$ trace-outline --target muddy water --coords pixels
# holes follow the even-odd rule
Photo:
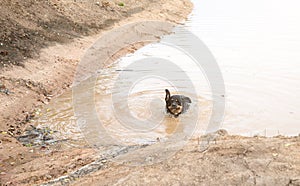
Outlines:
[[[277,0],[273,1],[269,0],[233,1],[235,0],[224,1],[215,0],[207,1],[195,2],[195,10],[186,26],[202,39],[214,54],[223,73],[226,89],[226,115],[222,126],[227,129],[232,133],[250,135],[259,134],[271,136],[279,134],[290,135],[297,135],[300,131],[300,52],[300,26],[299,22],[300,14],[296,7],[300,5],[299,1],[294,0],[288,1]]]
[[[226,1],[213,0],[209,1],[193,1],[195,6],[193,11],[184,27],[200,38],[208,47],[215,57],[223,74],[226,91],[226,108],[222,127],[234,134],[251,135],[259,134],[269,136],[281,134],[286,135],[297,135],[300,131],[300,42],[300,26],[299,22],[300,14],[297,9],[300,4],[295,0],[287,1],[276,0]],[[80,97],[80,105],[88,113],[90,108],[89,101],[90,97],[85,95],[85,90],[94,89],[94,95],[93,99],[97,114],[97,120],[93,120],[94,125],[103,124],[106,133],[115,140],[124,143],[149,143],[166,139],[175,133],[204,133],[210,117],[212,108],[212,95],[209,84],[203,72],[193,66],[193,61],[183,53],[171,47],[159,43],[149,45],[139,50],[135,54],[127,56],[119,60],[109,67],[101,71],[96,75],[97,79],[96,84],[90,83],[84,83],[80,85],[82,91],[76,95]],[[154,116],[158,118],[159,124],[147,128],[142,132],[133,130],[119,117],[127,106],[113,103],[111,95],[114,91],[115,82],[120,73],[128,72],[128,76],[134,76],[142,72],[151,71],[155,74],[155,70],[146,66],[126,72],[126,66],[135,61],[148,57],[160,57],[173,62],[182,68],[182,72],[189,75],[189,81],[193,82],[196,88],[196,94],[185,87],[186,79],[172,80],[182,82],[179,87],[175,87],[169,82],[163,79],[154,77],[147,77],[143,79],[137,79],[133,87],[124,81],[122,85],[130,89],[126,104],[130,110],[130,114],[142,122]],[[58,137],[71,139],[73,144],[83,144],[83,138],[77,125],[73,107],[72,93],[70,90],[55,100],[42,112],[42,116],[36,121],[37,125],[45,125],[58,131]],[[172,92],[184,94],[192,98],[193,103],[190,110],[180,118],[173,118],[165,114],[164,101],[164,91],[166,87]],[[196,120],[197,124],[196,128],[186,126]],[[88,137],[99,135],[91,131]],[[182,40],[186,39],[182,34]],[[174,71],[169,73],[179,73]]]
[[[98,72],[96,76],[96,83],[88,79],[77,86],[79,91],[75,93],[70,90],[51,102],[42,112],[36,123],[40,127],[48,127],[52,130],[57,131],[53,134],[59,139],[68,139],[68,144],[78,146],[88,145],[86,141],[98,141],[92,144],[108,145],[117,144],[124,144],[128,145],[135,144],[145,144],[154,143],[158,141],[165,141],[176,135],[185,136],[191,136],[196,130],[204,132],[208,124],[212,106],[208,92],[202,96],[191,93],[184,85],[190,79],[182,79],[179,87],[174,87],[170,82],[160,78],[154,77],[148,77],[148,74],[157,74],[160,69],[152,69],[146,66],[142,65],[135,69],[125,70],[126,66],[142,57],[152,55],[156,57],[160,55],[160,51],[161,45],[153,44],[141,49],[133,55],[129,55],[117,61],[109,67]],[[166,87],[173,93],[178,93],[186,95],[192,99],[192,103],[189,110],[177,119],[166,113],[164,100]],[[118,80],[118,84],[121,84],[121,89],[115,89],[117,79],[121,73],[125,73],[125,76],[133,77],[140,73],[145,77],[134,82],[134,86],[131,86],[132,79],[128,79]],[[85,117],[89,117],[91,110],[95,107],[97,117],[94,119],[87,119],[88,124],[86,123],[78,127],[78,118]],[[121,98],[121,101],[115,101],[112,97],[113,94],[118,94],[118,90],[129,89],[129,94]],[[136,118],[139,122],[129,125],[131,117]],[[89,96],[87,91],[93,89],[93,95]],[[128,105],[131,114],[124,112]],[[186,68],[185,73],[192,72],[192,69]],[[73,96],[76,96],[78,101],[74,104]],[[181,71],[173,72],[168,71],[168,73],[182,73]],[[204,75],[199,81],[205,81]],[[200,122],[201,126],[195,126]],[[178,81],[177,78],[172,81]],[[201,109],[200,113],[197,108]],[[99,131],[103,131],[101,135]],[[107,136],[104,137],[103,132]],[[148,123],[143,123],[148,120]]]

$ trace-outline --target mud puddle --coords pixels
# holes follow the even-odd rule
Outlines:
[[[134,56],[143,56],[149,49],[146,47],[137,52],[139,54],[130,55],[116,62],[108,68],[98,72],[96,84],[87,80],[78,86],[76,94],[71,90],[67,92],[55,99],[40,112],[36,120],[31,121],[32,125],[42,128],[48,128],[52,131],[57,131],[52,134],[57,141],[66,140],[66,146],[84,146],[88,145],[89,141],[97,140],[103,145],[115,144],[130,145],[135,145],[152,144],[157,142],[166,140],[171,136],[175,134],[184,134],[189,135],[195,131],[200,131],[204,132],[208,124],[211,112],[212,104],[209,98],[193,95],[184,86],[186,80],[182,80],[181,93],[176,89],[161,79],[152,77],[140,80],[131,87],[132,79],[124,79],[118,84],[122,84],[121,89],[132,88],[130,94],[117,99],[121,99],[128,100],[125,102],[113,100],[112,95],[118,94],[120,87],[116,88],[116,80],[120,75],[120,73],[125,73],[127,77],[134,77],[140,74],[147,76],[147,73],[152,74],[155,69],[152,71],[148,69],[132,69],[129,71],[124,70],[124,66],[126,66],[133,60]],[[190,97],[193,103],[187,113],[182,114],[179,118],[175,118],[170,115],[166,114],[165,105],[165,90],[167,87],[173,94],[183,94]],[[87,116],[94,111],[90,109],[95,109],[96,117],[88,121],[88,123],[82,125],[77,119],[82,116]],[[138,123],[134,126],[125,123],[133,118],[137,118],[141,125]],[[113,140],[99,138],[99,131],[102,131],[108,137]],[[196,123],[193,121],[197,121],[202,124],[196,128],[196,125],[190,126],[186,123]],[[149,120],[148,125],[139,130],[144,121]],[[93,90],[94,95],[90,96],[86,90]],[[158,48],[154,44],[147,47]],[[124,109],[130,108],[130,114]],[[76,96],[76,103],[74,103],[74,96]]]

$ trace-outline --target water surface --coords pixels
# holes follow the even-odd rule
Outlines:
[[[194,0],[194,9],[188,20],[183,26],[201,39],[208,47],[215,57],[223,74],[226,91],[226,104],[225,115],[221,126],[233,134],[252,135],[258,134],[270,136],[279,134],[286,135],[297,135],[300,131],[300,51],[300,13],[297,8],[300,4],[297,0],[286,1],[278,0],[253,0],[239,1],[233,0],[223,1],[219,0],[201,1]],[[97,78],[97,85],[87,83],[80,85],[82,90],[78,95],[83,108],[89,108],[89,105],[85,105],[90,97],[85,96],[85,89],[95,89],[94,98],[98,119],[94,121],[95,125],[101,123],[112,137],[122,143],[150,143],[160,139],[165,139],[175,133],[185,133],[185,130],[192,130],[185,126],[193,120],[197,120],[197,129],[195,135],[205,133],[211,113],[212,105],[212,91],[204,73],[193,65],[193,61],[185,53],[169,46],[164,45],[163,43],[151,44],[117,61],[112,65],[96,74]],[[147,78],[137,81],[127,98],[131,114],[142,121],[146,120],[153,115],[161,119],[160,124],[145,132],[136,132],[127,127],[116,116],[111,97],[115,80],[131,62],[148,57],[159,57],[174,62],[183,70],[179,72],[172,71],[167,73],[187,73],[197,89],[197,95],[185,87],[186,79],[177,79],[173,81],[182,82],[180,87],[176,87],[160,78]],[[72,98],[72,92],[69,91],[53,101],[43,112],[37,123],[41,125],[46,125],[58,131],[61,138],[77,139],[78,144],[83,138],[76,124],[76,118],[74,114]],[[176,93],[184,94],[192,98],[194,104],[188,113],[179,118],[173,118],[165,114],[164,101],[164,91],[165,87]],[[134,69],[126,73],[134,75],[148,71],[147,67],[143,66],[138,70]],[[175,33],[174,37],[180,37],[184,40],[184,34],[180,35]],[[119,105],[119,111],[126,107]],[[124,80],[124,87],[129,86]],[[155,69],[164,71],[166,69]]]

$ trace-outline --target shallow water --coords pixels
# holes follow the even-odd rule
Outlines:
[[[221,127],[234,134],[251,135],[257,134],[270,136],[279,134],[288,135],[297,135],[300,131],[300,93],[300,26],[299,22],[300,14],[297,9],[300,4],[295,0],[288,1],[270,0],[228,1],[213,0],[209,1],[194,1],[195,9],[183,27],[199,37],[207,46],[215,57],[223,75],[226,92],[225,96],[226,104],[225,114]],[[195,66],[189,56],[173,47],[163,44],[164,38],[161,43],[148,45],[135,53],[122,58],[109,67],[98,72],[96,84],[87,80],[80,85],[80,91],[75,94],[78,101],[75,106],[80,109],[74,110],[73,95],[71,91],[67,92],[50,103],[36,122],[39,125],[46,125],[55,130],[59,131],[58,138],[73,139],[72,144],[83,144],[84,138],[79,129],[76,122],[79,114],[89,116],[91,103],[95,105],[97,119],[90,120],[88,126],[94,126],[85,137],[99,139],[98,126],[101,122],[102,129],[111,139],[100,139],[103,143],[113,140],[123,144],[148,143],[166,139],[173,134],[199,135],[206,132],[212,110],[212,93],[205,74]],[[165,87],[173,93],[184,94],[192,98],[193,103],[190,110],[178,118],[173,118],[166,114],[164,105]],[[182,71],[151,68],[156,65],[154,63],[148,66],[142,63],[127,70],[131,63],[149,57],[163,58],[179,66]],[[162,73],[172,74],[172,77],[180,77],[181,73],[187,74],[189,78],[163,79],[152,75]],[[116,95],[130,88],[129,94],[121,95],[114,100],[111,95]],[[184,40],[185,33],[175,33],[172,37],[179,37]],[[196,90],[192,91],[187,85],[191,80]],[[85,92],[90,89],[94,89],[93,98]],[[132,115],[139,122],[130,124]],[[123,79],[116,81],[120,74],[125,75]],[[152,121],[145,127],[144,122]],[[85,130],[84,122],[80,128]],[[171,84],[176,81],[176,88]]]
[[[53,134],[59,139],[70,139],[68,144],[78,146],[85,145],[87,141],[93,144],[106,145],[123,144],[127,145],[136,144],[146,144],[153,143],[157,141],[167,141],[171,136],[184,134],[190,137],[196,128],[205,130],[207,126],[212,106],[211,101],[200,96],[195,95],[183,90],[182,93],[191,98],[193,102],[189,110],[178,118],[172,117],[166,113],[164,100],[165,96],[165,88],[169,88],[171,92],[176,92],[173,87],[161,79],[157,78],[147,78],[139,80],[134,87],[130,87],[132,80],[125,79],[120,83],[122,88],[132,88],[128,96],[121,97],[122,101],[117,101],[112,98],[112,92],[115,96],[119,91],[115,87],[116,78],[123,72],[131,77],[132,73],[145,75],[144,70],[122,71],[122,65],[127,65],[133,56],[129,56],[118,61],[108,68],[99,72],[96,78],[96,84],[89,79],[78,85],[78,91],[75,93],[70,90],[51,102],[41,113],[43,114],[35,121],[41,128],[46,126],[57,132]],[[78,122],[79,118],[89,118],[82,124],[78,128]],[[90,97],[86,90],[93,90],[93,95]],[[93,117],[92,106],[95,106],[95,110],[96,118]],[[132,117],[136,118],[138,122],[132,122]],[[130,115],[125,111],[128,105]],[[77,102],[73,103],[75,95]],[[201,126],[196,126],[197,123],[201,123]],[[200,113],[196,107],[199,107]]]
[[[265,0],[261,1],[257,0],[237,1],[231,0],[227,1],[214,0],[208,1],[195,2],[195,10],[186,26],[203,40],[215,56],[223,74],[226,88],[226,113],[223,124],[223,128],[226,128],[229,132],[237,134],[252,135],[257,133],[269,136],[278,134],[289,135],[297,135],[300,131],[300,102],[299,98],[300,92],[300,25],[299,21],[300,15],[298,9],[300,2],[295,0],[288,1],[278,0]]]

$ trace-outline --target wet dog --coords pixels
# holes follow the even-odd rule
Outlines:
[[[187,111],[191,103],[191,99],[188,97],[181,95],[171,95],[168,89],[165,89],[166,95],[165,99],[166,103],[166,107],[167,113],[169,113],[175,116],[176,118],[181,114]]]

